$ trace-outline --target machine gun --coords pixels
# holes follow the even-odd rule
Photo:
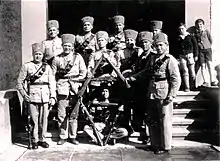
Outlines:
[[[104,147],[108,142],[112,133],[115,129],[117,124],[118,119],[121,113],[120,109],[116,114],[109,129],[109,131],[104,141],[104,145],[103,143]]]

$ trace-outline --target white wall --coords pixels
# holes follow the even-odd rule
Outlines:
[[[46,37],[46,31],[47,11],[47,0],[22,0],[21,8],[22,24],[22,62],[24,63],[28,61],[32,60],[31,44],[36,43],[34,42],[39,42],[43,41]]]

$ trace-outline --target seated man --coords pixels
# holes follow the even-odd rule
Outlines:
[[[118,106],[117,104],[111,103],[110,103],[109,99],[110,91],[109,93],[109,88],[106,84],[102,84],[101,91],[101,95],[98,99],[94,99],[92,103],[93,106],[90,107],[90,113],[92,116],[95,123],[95,126],[101,139],[105,142],[107,135],[109,135],[109,139],[119,139],[128,136],[128,132],[125,128],[119,127],[120,125],[119,120],[121,120],[121,116],[120,114],[123,110],[123,105],[118,108],[113,108],[113,106]],[[93,142],[98,143],[97,139],[94,134],[92,127],[89,125],[85,125],[84,130],[92,139]]]

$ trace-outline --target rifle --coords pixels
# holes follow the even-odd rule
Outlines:
[[[118,112],[114,118],[113,120],[108,134],[104,141],[104,145],[103,143],[104,147],[108,142],[113,131],[114,130],[117,123],[118,117],[120,116],[121,112],[122,111],[118,111]]]
[[[95,128],[95,123],[94,123],[92,118],[91,117],[91,116],[86,107],[83,103],[82,101],[82,97],[80,98],[80,102],[82,109],[82,110],[86,115],[91,124],[92,127],[96,138],[97,138],[98,142],[100,145],[101,146],[103,146],[103,142],[96,127]]]
[[[125,78],[121,73],[112,63],[108,58],[105,58],[107,62],[111,65],[113,69],[116,73],[119,78],[124,82],[127,88],[128,88],[132,87],[130,85]]]
[[[30,107],[30,102],[27,102],[26,100],[27,115],[27,126],[26,124],[25,129],[28,135],[28,149],[32,149],[32,142],[31,137],[32,127],[31,122]],[[28,80],[27,83],[27,93],[29,96],[30,91],[29,93],[30,87],[29,88],[30,85],[30,80]]]
[[[96,106],[103,106],[101,107],[110,106],[118,106],[118,104],[117,103],[113,103],[99,102],[91,102],[88,104]]]

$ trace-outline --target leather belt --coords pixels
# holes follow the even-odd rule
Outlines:
[[[153,81],[156,82],[167,80],[167,78],[152,78]]]
[[[47,82],[34,82],[29,85],[49,85],[49,83]]]

